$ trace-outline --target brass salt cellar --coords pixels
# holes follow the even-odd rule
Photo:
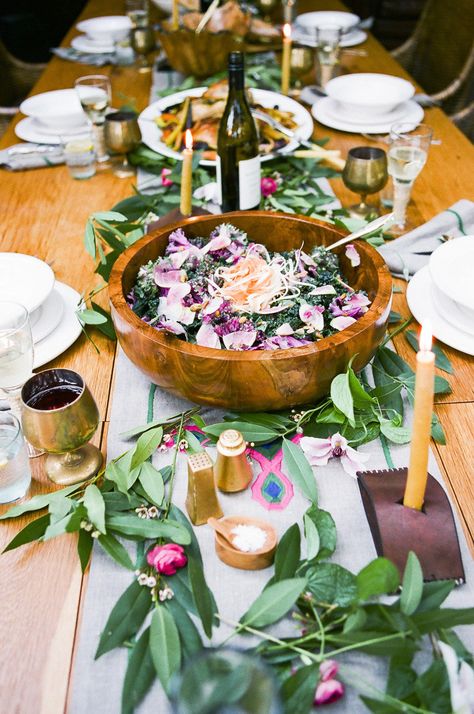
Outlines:
[[[228,429],[221,433],[217,445],[217,460],[214,468],[217,487],[224,492],[237,492],[246,489],[252,479],[252,471],[251,466],[246,457],[246,443],[241,433],[234,429]]]
[[[188,456],[188,491],[186,501],[186,508],[193,525],[200,525],[206,523],[210,517],[221,518],[223,513],[217,498],[214,480],[213,462],[206,452],[200,452]]]

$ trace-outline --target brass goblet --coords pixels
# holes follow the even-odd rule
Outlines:
[[[141,141],[141,132],[139,127],[136,113],[131,111],[118,111],[107,114],[104,129],[104,135],[106,146],[112,153],[119,154],[123,154],[122,161],[117,165],[113,167],[114,174],[121,178],[129,177],[134,175],[135,171],[134,167],[128,162],[127,153],[138,147]]]
[[[21,393],[22,427],[26,438],[36,447],[49,453],[44,466],[48,477],[55,483],[66,485],[82,482],[97,473],[102,463],[102,455],[99,449],[88,442],[96,431],[99,421],[99,414],[97,406],[89,390],[80,375],[68,369],[49,369],[34,375],[24,384]]]
[[[314,68],[314,50],[310,47],[293,44],[291,49],[290,62],[290,72],[293,85],[297,88],[300,89],[302,85],[301,78],[308,74]]]
[[[137,59],[137,67],[139,72],[142,73],[151,71],[152,65],[147,56],[150,52],[154,50],[156,43],[154,29],[149,25],[142,25],[140,26],[132,27],[130,34],[130,41],[132,47],[138,56]]]
[[[280,0],[257,0],[257,7],[260,11],[263,17],[263,20],[267,22],[271,22],[273,13],[280,3]]]
[[[359,204],[352,206],[348,209],[350,214],[355,217],[365,217],[369,214],[379,215],[379,211],[376,206],[366,203],[367,195],[379,192],[385,185],[388,179],[387,164],[387,157],[385,151],[379,148],[363,146],[350,149],[342,175],[343,182],[350,190],[360,194],[361,200]]]

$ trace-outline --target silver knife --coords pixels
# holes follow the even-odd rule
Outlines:
[[[298,137],[297,133],[286,127],[282,124],[265,113],[260,111],[256,109],[252,109],[252,115],[256,118],[268,124],[275,129],[285,136],[296,141],[300,144],[310,149],[314,149],[314,145],[310,142],[299,137]]]

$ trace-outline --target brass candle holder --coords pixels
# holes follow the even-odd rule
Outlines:
[[[99,418],[98,408],[82,377],[77,373],[67,369],[49,369],[34,375],[24,384],[21,393],[22,426],[26,438],[37,448],[42,449],[48,453],[45,465],[46,473],[51,480],[58,484],[67,485],[87,480],[97,472],[102,464],[102,454],[96,446],[88,443],[97,429]]]

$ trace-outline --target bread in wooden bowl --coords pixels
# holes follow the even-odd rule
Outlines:
[[[220,215],[196,216],[152,232],[127,249],[117,260],[110,275],[109,288],[112,317],[120,344],[128,357],[151,381],[175,394],[182,396],[196,403],[243,411],[260,411],[279,410],[313,402],[328,393],[332,379],[339,373],[344,372],[352,357],[354,369],[360,370],[368,363],[384,336],[391,306],[392,282],[388,268],[377,250],[362,240],[357,243],[361,264],[354,268],[346,256],[344,246],[338,249],[342,271],[353,288],[366,291],[371,301],[370,309],[353,324],[340,332],[305,346],[287,349],[246,351],[219,350],[188,343],[163,331],[158,331],[140,319],[129,306],[126,298],[133,286],[139,269],[142,265],[164,253],[170,232],[182,226],[187,236],[207,236],[224,220],[247,232],[251,240],[265,244],[270,251],[287,251],[304,246],[308,251],[315,245],[329,245],[341,237],[343,232],[328,224],[307,217],[262,211],[247,211]]]

